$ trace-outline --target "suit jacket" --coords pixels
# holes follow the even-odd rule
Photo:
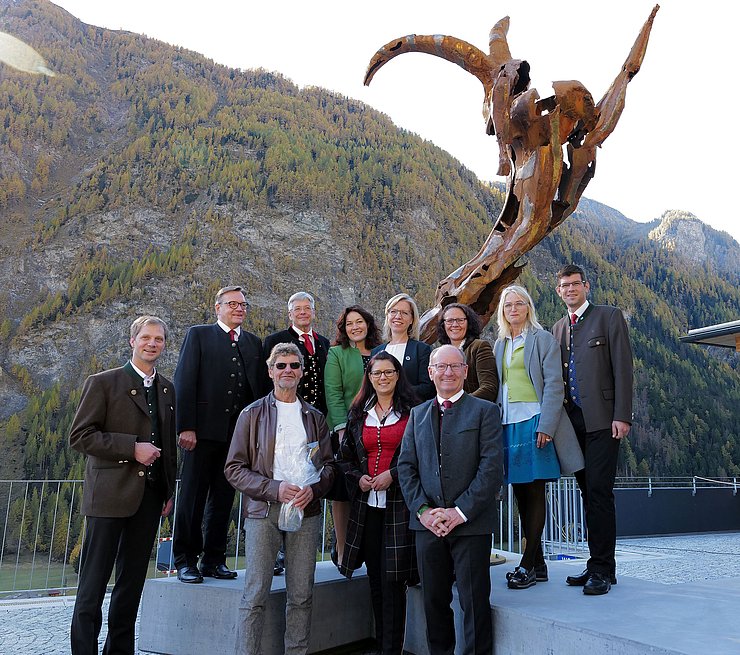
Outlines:
[[[563,404],[564,399],[559,348],[557,341],[550,333],[544,330],[533,328],[528,331],[525,337],[524,352],[524,366],[534,387],[540,407],[540,416],[538,430],[552,437],[560,465],[561,473],[570,474],[580,470],[584,467],[583,454],[569,418]],[[505,339],[497,339],[494,350],[498,375],[501,381],[504,358]],[[498,390],[496,403],[502,408],[502,383]]]
[[[177,433],[195,429],[197,438],[226,443],[231,438],[230,430],[243,406],[263,395],[263,379],[260,369],[266,367],[260,338],[241,328],[238,346],[244,365],[245,380],[250,386],[247,402],[234,409],[233,397],[237,364],[229,335],[215,322],[209,325],[199,325],[189,328],[181,348],[174,379],[179,401],[176,407]]]
[[[357,348],[349,347],[345,348],[338,345],[329,349],[324,375],[324,382],[327,410],[327,423],[332,430],[345,426],[349,409],[354,398],[362,385],[364,374],[362,355]]]
[[[151,423],[143,385],[135,380],[123,367],[105,371],[88,377],[83,386],[81,400],[71,426],[69,439],[71,447],[87,456],[81,513],[87,516],[115,518],[132,516],[138,509],[143,497],[146,481],[146,467],[135,460],[134,449],[137,441],[148,441],[151,434]],[[174,494],[177,463],[177,452],[175,436],[175,395],[172,383],[157,372],[156,381],[159,423],[162,451],[159,461],[166,486],[166,495],[163,502]]]
[[[413,409],[403,437],[398,464],[398,475],[401,488],[411,514],[409,526],[413,530],[425,530],[417,518],[417,512],[425,504],[431,507],[458,507],[468,520],[455,528],[455,535],[476,535],[492,533],[497,521],[497,495],[501,488],[503,477],[502,434],[499,410],[493,403],[464,394],[445,414],[440,435],[439,414],[436,399],[425,402]]]
[[[324,386],[324,371],[330,346],[329,340],[316,332],[314,340],[316,361],[316,374],[314,379],[309,378],[308,371],[304,369],[304,375],[299,383],[298,392],[302,399],[308,400],[311,396],[305,392],[311,386],[315,386],[316,392],[316,402],[312,403],[323,415],[327,414]],[[275,345],[282,343],[292,343],[298,346],[304,357],[308,358],[308,353],[303,343],[293,329],[288,329],[276,332],[266,337],[264,341],[265,358],[267,359]],[[266,392],[272,389],[271,381]],[[267,371],[265,366],[265,375]]]
[[[464,390],[474,396],[491,402],[495,402],[499,385],[499,377],[496,373],[496,359],[489,342],[482,339],[473,339],[463,349],[468,367],[468,373],[464,385]]]
[[[576,373],[586,431],[592,432],[611,428],[612,421],[617,420],[632,424],[633,366],[632,354],[627,325],[621,310],[615,307],[590,304],[581,319],[574,327],[574,341]],[[553,326],[553,335],[560,344],[563,377],[567,384],[570,332],[571,328],[569,319],[566,315]]]
[[[427,344],[414,339],[409,338],[406,347],[402,366],[408,380],[417,396],[418,400],[422,401],[434,398],[436,392],[428,373],[429,360],[431,353],[431,347]],[[372,349],[371,354],[374,355],[381,351],[385,350],[387,344],[382,344]]]

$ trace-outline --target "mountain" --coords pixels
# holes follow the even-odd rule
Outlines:
[[[80,477],[81,458],[67,449],[66,435],[85,375],[123,361],[128,351],[127,328],[136,314],[155,313],[170,323],[172,335],[161,369],[171,376],[187,326],[212,319],[213,293],[224,284],[242,283],[252,304],[246,326],[261,337],[285,324],[287,296],[302,288],[318,297],[319,331],[333,337],[333,322],[343,307],[358,301],[380,316],[386,298],[402,289],[414,295],[422,309],[430,306],[438,280],[475,254],[491,228],[504,199],[500,188],[481,184],[470,171],[433,144],[394,126],[388,117],[355,100],[315,87],[300,89],[277,73],[229,70],[195,53],[134,34],[89,26],[44,0],[0,0],[0,29],[25,40],[43,55],[56,77],[32,77],[3,68],[0,72],[0,205],[4,233],[0,248],[0,439],[9,455],[0,462],[0,477]],[[629,318],[636,359],[636,422],[620,464],[621,475],[740,475],[740,447],[736,429],[740,392],[737,355],[678,343],[689,328],[736,319],[740,314],[738,243],[690,218],[643,226],[596,202],[583,199],[578,212],[530,253],[522,280],[533,293],[544,324],[551,325],[564,311],[554,292],[554,273],[564,262],[577,261],[590,272],[595,301],[620,305]],[[683,247],[687,224],[701,226],[703,257]]]

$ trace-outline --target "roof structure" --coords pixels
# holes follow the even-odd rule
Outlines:
[[[690,330],[687,335],[680,337],[680,341],[688,343],[694,343],[698,344],[732,348],[740,353],[740,320]]]

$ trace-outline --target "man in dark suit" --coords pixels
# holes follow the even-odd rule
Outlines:
[[[579,575],[567,577],[568,585],[583,587],[583,592],[588,595],[604,595],[615,583],[616,515],[613,490],[616,473],[620,440],[629,433],[632,419],[633,363],[627,324],[621,311],[614,307],[590,304],[586,297],[591,287],[582,268],[569,264],[559,271],[556,291],[566,305],[569,313],[555,324],[552,331],[561,346],[565,392],[566,408],[584,454],[585,468],[575,474],[584,502],[590,554],[586,569]]]
[[[172,509],[177,467],[174,408],[175,398],[172,384],[155,370],[155,365],[165,348],[167,327],[160,318],[144,316],[135,320],[130,328],[131,360],[124,366],[93,375],[85,381],[79,406],[70,429],[70,446],[87,456],[81,513],[86,516],[85,536],[80,561],[79,581],[71,627],[71,650],[73,655],[96,655],[102,620],[102,604],[115,561],[116,576],[109,607],[107,638],[103,652],[107,655],[134,655],[135,621],[160,516],[167,516]]]
[[[235,492],[224,476],[224,466],[235,424],[242,409],[262,395],[262,370],[265,366],[261,341],[253,334],[241,328],[248,305],[240,286],[227,286],[217,292],[215,302],[216,324],[192,326],[187,333],[181,349],[174,380],[178,395],[177,422],[178,442],[184,451],[173,542],[173,553],[179,580],[188,583],[202,583],[204,576],[225,579],[235,578],[237,574],[226,566],[226,551],[229,519]],[[201,555],[200,570],[197,564]]]
[[[293,343],[299,347],[304,358],[305,365],[303,374],[298,389],[298,394],[303,400],[317,408],[325,417],[327,413],[324,385],[324,373],[329,345],[329,340],[315,331],[312,326],[315,316],[315,302],[313,297],[308,293],[302,291],[292,294],[288,301],[288,316],[291,322],[290,327],[267,336],[264,341],[264,350],[268,357],[275,345],[282,343]]]
[[[410,526],[415,532],[418,565],[421,579],[429,650],[433,655],[455,653],[455,632],[452,608],[452,585],[456,578],[460,604],[463,611],[464,640],[463,653],[491,653],[493,648],[490,603],[489,561],[497,510],[496,501],[503,479],[502,432],[499,411],[496,405],[465,393],[463,387],[468,370],[462,350],[445,344],[434,350],[430,358],[429,375],[436,387],[436,399],[427,401],[413,409],[405,432],[398,462],[399,483],[411,513]]]

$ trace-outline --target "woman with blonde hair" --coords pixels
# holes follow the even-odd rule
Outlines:
[[[392,355],[401,363],[407,379],[420,402],[434,397],[435,390],[428,373],[429,358],[431,353],[431,347],[427,344],[419,341],[419,312],[416,304],[412,297],[404,293],[400,293],[389,299],[385,307],[385,320],[383,328],[383,337],[387,342],[371,350],[373,355],[384,350]]]
[[[502,291],[497,311],[498,337],[494,349],[500,383],[497,398],[503,424],[505,481],[512,485],[519,511],[526,544],[519,566],[507,575],[508,587],[512,589],[524,589],[549,579],[541,543],[545,520],[545,483],[584,468],[583,455],[563,405],[564,395],[560,347],[555,339],[538,321],[532,298],[522,285],[510,285]]]

